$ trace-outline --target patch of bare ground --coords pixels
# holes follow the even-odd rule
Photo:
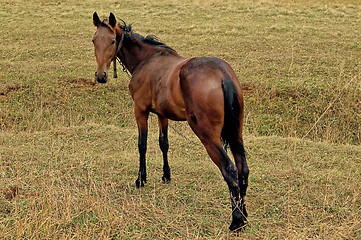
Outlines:
[[[62,83],[63,82],[67,85],[69,85],[75,88],[82,88],[95,87],[96,83],[94,79],[95,78],[86,78],[81,77],[77,78],[61,79]]]
[[[20,84],[11,83],[7,84],[0,84],[0,96],[6,96],[11,93],[14,92],[21,90],[21,89],[25,87]]]

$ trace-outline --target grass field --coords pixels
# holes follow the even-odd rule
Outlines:
[[[1,0],[0,65],[0,239],[281,239],[361,239],[361,19],[361,3],[357,0],[333,0],[311,1],[302,0],[226,1],[211,0],[201,1],[101,1],[9,1]],[[156,117],[151,117],[148,146],[148,184],[140,190],[131,186],[138,173],[137,135],[127,77],[119,71],[117,79],[112,79],[105,85],[95,84],[93,77],[96,66],[91,40],[95,30],[92,24],[93,11],[107,17],[110,12],[132,24],[135,31],[144,35],[153,34],[184,56],[215,56],[223,58],[232,65],[244,87],[246,108],[245,141],[251,173],[247,202],[249,217],[248,229],[237,235],[227,231],[231,220],[228,190],[217,168],[211,161],[203,148],[188,142],[170,129],[170,163],[172,171],[172,183],[161,184],[162,162],[158,142]],[[198,141],[186,123],[170,122],[173,126],[193,140]]]

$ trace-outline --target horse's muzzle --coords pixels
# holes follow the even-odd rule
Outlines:
[[[97,72],[95,72],[95,77],[99,84],[100,83],[106,83],[107,81],[107,74],[105,71],[102,76],[99,76]]]

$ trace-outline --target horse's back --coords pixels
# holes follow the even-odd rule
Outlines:
[[[198,58],[193,58],[188,61],[184,65],[181,70],[181,76],[189,81],[198,81],[202,80],[210,82],[213,81],[220,83],[226,78],[230,77],[236,86],[238,91],[240,91],[240,84],[233,70],[229,64],[223,60],[219,58],[211,57],[196,57]]]

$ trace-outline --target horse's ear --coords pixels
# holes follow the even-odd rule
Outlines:
[[[100,20],[98,15],[95,11],[93,14],[93,24],[97,27],[101,24],[101,20]]]
[[[115,27],[116,23],[116,19],[114,14],[112,13],[110,13],[109,18],[109,24],[113,27]]]

